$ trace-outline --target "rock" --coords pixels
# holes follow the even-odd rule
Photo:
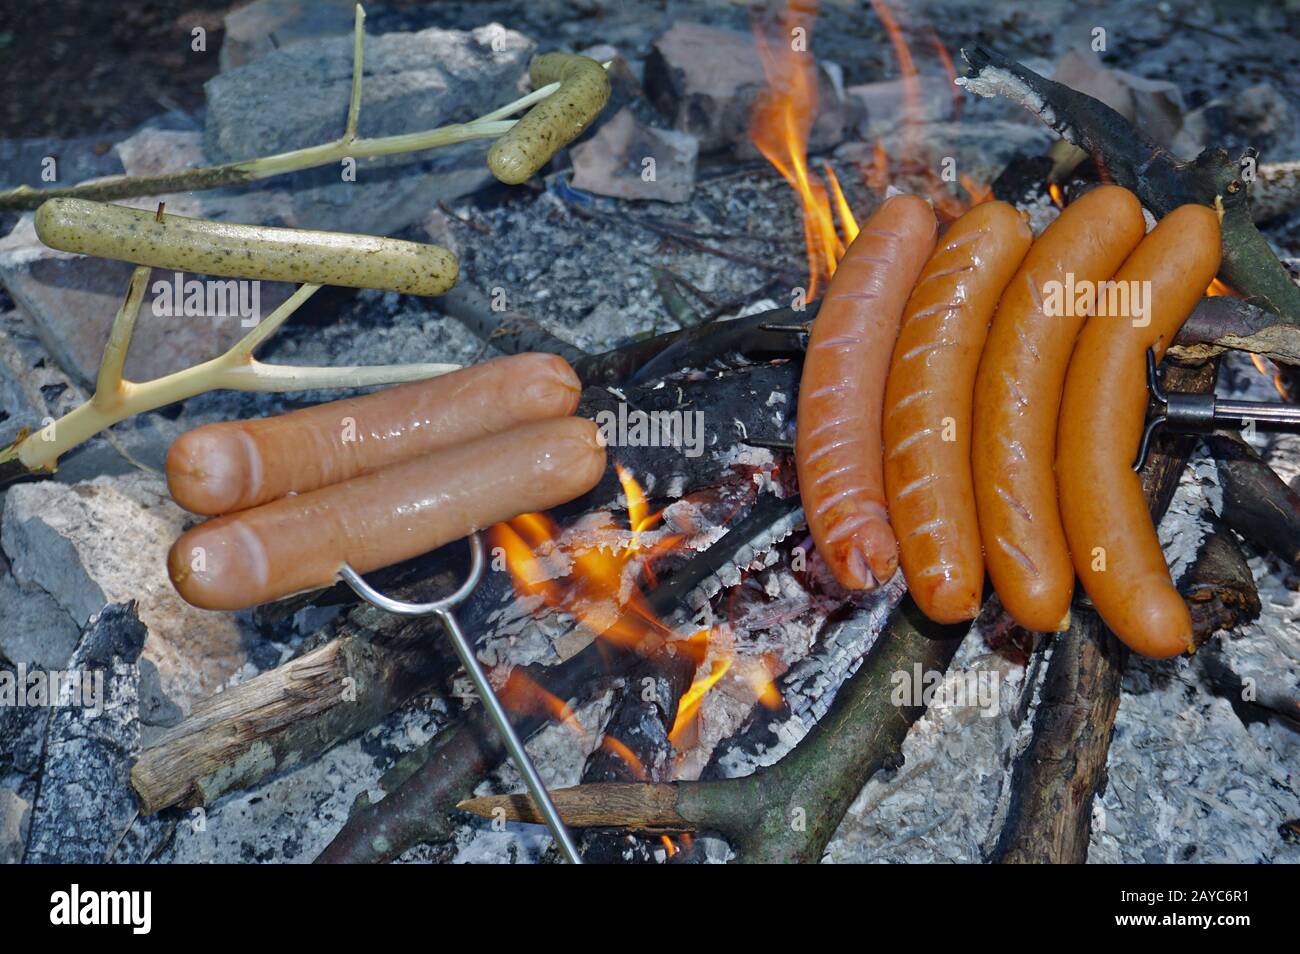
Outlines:
[[[8,574],[0,574],[0,655],[11,663],[44,668],[59,668],[67,661],[78,640],[80,628],[60,605],[40,588],[22,587]]]
[[[0,787],[0,864],[18,864],[22,859],[30,818],[30,803],[13,790]]]
[[[468,32],[436,29],[367,37],[359,135],[369,138],[422,131],[485,114],[515,98],[534,43],[521,34],[492,23]],[[333,141],[342,135],[349,97],[352,66],[352,40],[346,36],[305,42],[275,51],[244,66],[219,74],[205,85],[208,102],[205,152],[213,163],[247,159]],[[485,165],[486,143],[474,142],[418,153],[358,161],[355,181],[344,181],[337,165],[294,173],[290,179],[294,214],[300,227],[391,234],[419,221],[431,205],[478,190],[492,178]]]
[[[1183,127],[1184,104],[1180,89],[1174,83],[1163,80],[1152,80],[1123,71],[1106,68],[1097,53],[1088,46],[1079,46],[1071,49],[1061,58],[1053,77],[1057,81],[1097,99],[1119,112],[1158,144],[1167,147],[1173,143]]]
[[[224,37],[220,53],[220,70],[226,71],[249,63],[278,49],[310,40],[352,34],[354,21],[354,0],[258,0],[228,13],[224,19]]]
[[[865,113],[857,129],[864,140],[872,142],[894,132],[902,121],[908,118],[925,123],[945,120],[951,115],[953,102],[953,88],[946,78],[929,75],[922,75],[917,77],[918,109],[914,116],[908,117],[906,110],[906,89],[902,79],[894,79],[847,87],[846,96],[857,103]]]
[[[766,84],[762,63],[755,41],[751,34],[680,20],[654,42],[645,67],[645,90],[662,114],[671,119],[674,128],[697,137],[702,154],[729,147],[740,147],[741,156],[756,156],[748,135],[751,106]],[[822,150],[841,142],[849,115],[846,102],[837,94],[833,74],[818,70],[820,108],[810,136],[809,149]]]
[[[1234,152],[1247,145],[1255,147],[1267,158],[1292,159],[1300,148],[1300,129],[1295,108],[1287,97],[1271,84],[1260,83],[1226,96],[1217,97],[1187,115],[1185,126],[1174,145],[1180,155],[1191,159],[1206,145],[1223,146]]]
[[[51,706],[39,792],[32,807],[26,863],[102,863],[108,859],[138,861],[160,842],[169,824],[156,818],[137,817],[137,801],[129,783],[130,759],[141,748],[138,709],[139,656],[147,634],[130,603],[105,606],[90,622],[72,658],[69,668],[77,674],[75,703]]]
[[[965,122],[921,123],[912,128],[918,142],[924,144],[932,158],[935,169],[943,157],[953,157],[956,161],[955,173],[970,176],[980,184],[986,185],[996,179],[1011,159],[1021,153],[1042,153],[1057,139],[1042,125],[1006,120],[990,120],[979,123]],[[879,142],[889,157],[904,160],[917,157],[908,147],[908,128],[900,125],[883,135]],[[854,141],[841,147],[834,153],[838,158],[858,162],[868,169],[873,161],[872,145]]]
[[[0,544],[11,561],[14,576],[22,585],[41,587],[81,626],[106,603],[137,599],[139,615],[150,631],[144,657],[158,666],[164,691],[187,712],[191,703],[218,690],[245,662],[239,625],[231,614],[202,611],[185,603],[173,589],[166,574],[165,559],[168,548],[192,519],[171,502],[161,478],[137,472],[70,485],[44,482],[17,485],[8,491],[0,531]]]
[[[750,107],[765,83],[761,62],[752,35],[688,21],[679,21],[655,41],[646,62],[645,83],[648,94],[663,114],[671,118],[675,128],[696,136],[702,151],[709,152],[729,146],[745,137]]]
[[[573,174],[572,185],[576,188],[603,195],[627,199],[645,199],[669,202],[684,202],[689,200],[693,185],[698,143],[690,134],[648,126],[636,119],[630,109],[624,109],[602,127],[595,137],[572,149]]]
[[[112,140],[103,136],[63,140],[48,138],[26,139],[0,139],[0,188],[10,188],[21,185],[38,188],[73,184],[87,179],[117,174],[122,171],[121,163],[111,150]],[[51,167],[46,162],[50,157],[55,161]],[[46,178],[47,169],[55,178]]]
[[[43,342],[62,367],[84,387],[92,387],[112,321],[124,295],[134,265],[58,251],[45,247],[36,236],[32,216],[28,213],[0,243],[0,282],[33,320]],[[154,270],[124,370],[127,378],[146,380],[189,367],[216,356],[248,332],[244,319],[236,315],[168,317],[154,313],[154,290],[160,281],[173,285],[176,273]],[[151,209],[165,201],[168,213],[226,221],[267,225],[294,225],[289,197],[279,190],[255,190],[199,192],[126,200],[118,204]],[[205,164],[198,132],[145,127],[115,148],[128,174],[151,175]],[[256,283],[258,313],[266,315],[289,296],[293,287],[283,283]],[[186,274],[182,280],[203,277]]]

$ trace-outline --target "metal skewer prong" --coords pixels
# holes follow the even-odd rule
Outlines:
[[[582,864],[582,859],[541,778],[511,723],[452,611],[471,594],[481,580],[484,570],[484,546],[480,534],[475,532],[468,538],[471,555],[471,567],[467,578],[455,592],[441,599],[422,604],[409,603],[389,598],[372,587],[350,566],[345,563],[338,574],[362,599],[383,610],[401,616],[438,616],[493,723],[504,739],[508,752],[524,779],[527,788],[566,860],[574,864]]]

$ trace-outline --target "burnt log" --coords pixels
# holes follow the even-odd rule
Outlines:
[[[739,861],[747,863],[816,863],[862,786],[881,768],[898,762],[900,747],[912,725],[925,713],[925,704],[897,705],[895,674],[920,665],[924,671],[945,672],[968,626],[938,626],[924,617],[909,598],[900,604],[856,673],[841,687],[829,711],[795,749],[778,762],[743,778],[661,784],[619,784],[583,785],[551,793],[566,823],[575,827],[620,827],[642,831],[696,831],[719,834],[729,842]],[[541,822],[528,794],[471,798],[461,808],[488,817],[503,809],[508,819]]]
[[[1249,444],[1235,433],[1221,432],[1206,437],[1207,444],[1216,461],[1219,480],[1223,493],[1221,520],[1260,550],[1272,553],[1293,567],[1300,567],[1300,495],[1278,476]]]

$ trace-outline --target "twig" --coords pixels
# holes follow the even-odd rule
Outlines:
[[[343,135],[335,141],[265,157],[152,176],[128,176],[50,189],[35,189],[26,185],[0,193],[0,209],[31,210],[52,197],[75,197],[105,201],[151,195],[186,192],[240,184],[341,161],[346,158],[360,159],[419,151],[480,139],[501,137],[516,124],[504,118],[535,105],[559,90],[561,83],[550,83],[500,108],[471,121],[418,132],[369,139],[356,137],[361,101],[363,34],[364,13],[358,4],[355,18],[353,71],[347,119]]]
[[[377,863],[391,860],[416,843],[446,840],[455,829],[454,809],[504,757],[504,747],[479,706],[475,707],[459,722],[447,728],[422,748],[401,761],[379,783],[386,796],[373,805],[366,797],[355,805],[347,823],[316,861],[320,863]],[[553,666],[531,665],[522,670],[527,679],[550,695],[566,702],[591,698],[612,681],[664,646],[663,640],[644,640],[634,649],[598,638],[573,657]],[[680,611],[690,593],[776,519],[797,503],[768,498],[734,526],[722,539],[680,569],[674,576],[649,593],[646,600],[652,613],[667,618]],[[547,724],[550,718],[539,710],[515,716],[516,731],[525,739]],[[638,612],[626,611],[616,627],[642,624]]]
[[[134,415],[171,404],[205,392],[220,389],[268,392],[365,387],[418,380],[456,370],[457,364],[419,364],[358,367],[299,367],[267,364],[257,361],[252,355],[321,285],[305,284],[225,353],[204,363],[146,382],[131,382],[121,375],[150,270],[143,266],[134,269],[126,297],[114,320],[97,378],[96,390],[90,400],[54,422],[0,450],[0,485],[30,472],[55,470],[59,457],[110,426]]]
[[[1222,432],[1206,438],[1207,444],[1216,461],[1223,498],[1221,517],[1226,524],[1255,546],[1273,553],[1294,567],[1300,567],[1300,495],[1290,488],[1246,442],[1234,433]]]
[[[1194,640],[1199,647],[1215,633],[1257,619],[1262,608],[1257,586],[1246,560],[1232,533],[1216,522],[1215,530],[1204,541],[1193,564],[1179,582],[1179,589],[1188,603],[1193,623]]]

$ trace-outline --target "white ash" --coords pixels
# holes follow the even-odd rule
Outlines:
[[[1054,111],[1039,94],[1034,91],[1022,80],[1005,69],[989,65],[982,68],[977,75],[957,78],[954,83],[970,92],[985,98],[1001,96],[1023,107],[1035,115],[1046,125],[1057,131],[1061,136],[1072,143],[1076,142],[1076,130],[1063,120],[1059,125]]]
[[[1219,485],[1216,461],[1201,444],[1192,454],[1179,482],[1168,509],[1158,528],[1158,535],[1169,567],[1171,579],[1177,582],[1194,562],[1201,547],[1207,537],[1214,529],[1208,517],[1222,512],[1222,489]]]
[[[396,758],[436,734],[446,720],[445,706],[426,698],[399,710],[367,733],[336,746],[308,764],[264,782],[248,790],[228,794],[205,809],[191,809],[181,813],[174,838],[157,860],[164,862],[228,864],[270,862],[306,863],[315,859],[344,825],[356,796],[367,791]]]
[[[856,671],[865,655],[869,651],[889,614],[901,599],[905,589],[899,573],[890,582],[859,598],[858,609],[849,619],[824,627],[820,620],[780,626],[774,632],[785,638],[787,658],[795,660],[781,680],[783,696],[791,714],[790,718],[774,722],[770,727],[779,740],[777,745],[751,753],[738,749],[728,752],[718,763],[724,777],[738,777],[751,774],[760,767],[777,762],[797,744],[826,712],[843,682]],[[723,723],[734,717],[731,705],[719,712],[714,706],[716,693],[709,693],[700,708],[702,724]]]
[[[997,811],[1006,768],[1018,734],[1016,722],[1025,680],[1024,666],[989,652],[977,632],[966,637],[926,714],[910,731],[902,747],[904,765],[896,771],[882,771],[869,781],[853,804],[827,848],[826,862],[967,863],[981,861],[985,839]],[[965,687],[976,683],[996,688],[996,712],[968,693]]]
[[[775,546],[788,537],[804,523],[803,508],[797,508],[791,513],[772,523],[762,535],[740,547],[726,566],[701,583],[687,596],[686,603],[694,610],[701,610],[710,599],[722,590],[738,585],[746,572],[771,566],[781,557]]]

